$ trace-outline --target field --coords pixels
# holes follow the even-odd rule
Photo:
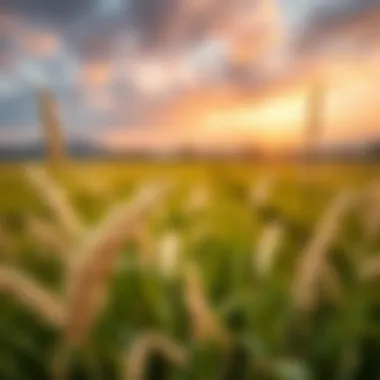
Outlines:
[[[8,380],[39,379],[96,379],[228,380],[251,379],[295,380],[318,379],[357,380],[380,379],[380,293],[378,289],[380,274],[380,171],[377,165],[255,165],[240,163],[162,163],[79,163],[58,171],[38,164],[0,166],[0,378]]]

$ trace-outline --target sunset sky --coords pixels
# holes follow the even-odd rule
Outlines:
[[[115,149],[127,149],[131,147],[172,148],[185,145],[200,147],[220,146],[227,149],[249,141],[269,147],[278,147],[299,144],[303,136],[307,95],[317,79],[326,89],[322,143],[361,141],[380,137],[380,0],[63,0],[7,0],[0,2],[0,145],[27,144],[40,139],[35,93],[38,86],[48,86],[59,99],[66,135],[71,139],[88,139]]]

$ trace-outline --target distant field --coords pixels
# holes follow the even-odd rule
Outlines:
[[[60,172],[48,170],[41,164],[0,166],[0,377],[9,380],[64,378],[71,379],[114,379],[227,380],[247,379],[299,380],[314,379],[363,380],[380,378],[380,365],[376,359],[380,351],[380,295],[378,288],[380,273],[380,171],[377,165],[255,165],[239,163],[162,163],[73,163]]]
[[[134,185],[139,182],[149,180],[172,179],[182,184],[193,184],[204,180],[209,181],[218,176],[232,176],[234,181],[244,185],[248,185],[256,180],[274,176],[282,184],[290,184],[296,181],[311,180],[329,187],[338,187],[346,185],[356,186],[380,177],[380,164],[314,165],[305,166],[297,165],[253,165],[245,163],[167,163],[84,163],[70,164],[67,170],[59,179],[72,192],[82,189],[101,194],[103,189],[105,195],[107,190],[116,195],[124,189]],[[34,195],[29,191],[24,174],[27,166],[35,166],[44,167],[43,164],[34,163],[29,165],[15,164],[0,164],[0,178],[1,194],[0,205],[1,209],[25,208],[28,204],[32,204]]]

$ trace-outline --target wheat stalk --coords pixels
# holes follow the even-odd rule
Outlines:
[[[351,201],[351,196],[345,192],[335,198],[332,203],[325,212],[321,220],[317,226],[313,236],[302,254],[295,278],[293,293],[294,300],[296,307],[302,310],[312,310],[316,299],[316,286],[323,268],[327,265],[325,258],[331,243],[337,235],[341,220]]]
[[[35,187],[40,198],[51,210],[58,223],[70,237],[76,239],[84,230],[83,225],[73,206],[71,204],[67,195],[63,189],[50,178],[42,169],[36,168],[28,168],[26,172],[28,178],[31,184]]]
[[[164,277],[169,278],[173,275],[175,271],[179,253],[180,249],[180,239],[177,233],[173,232],[168,232],[162,237],[158,243],[158,257],[157,255],[158,262],[158,266],[161,272]]]
[[[260,276],[266,276],[270,271],[273,265],[274,260],[280,244],[284,231],[282,224],[278,222],[274,222],[265,229],[260,238],[258,244],[255,248],[253,254],[254,261],[254,265]]]
[[[158,353],[174,365],[183,366],[187,363],[188,357],[186,350],[171,339],[160,333],[156,332],[148,332],[139,337],[132,345],[127,355],[127,358],[125,366],[125,379],[130,380],[143,380],[145,375],[144,371],[147,366],[147,361],[152,353]]]
[[[36,283],[34,279],[30,278],[24,273],[15,269],[10,267],[2,266],[0,269],[0,291],[7,293],[14,296],[23,304],[50,324],[57,327],[62,327],[65,321],[65,313],[64,306],[61,301],[54,295]]]
[[[184,275],[185,283],[185,300],[189,314],[193,332],[193,338],[198,341],[216,340],[223,344],[228,344],[228,338],[227,333],[214,313],[213,313],[205,295],[204,288],[198,268],[193,262],[186,267]]]
[[[134,231],[136,226],[159,201],[169,188],[165,187],[160,189],[154,188],[144,188],[133,201],[117,206],[97,228],[90,232],[83,245],[70,256],[73,257],[67,281],[68,282],[67,297],[68,317],[66,329],[66,340],[73,344],[81,342],[102,308],[105,296],[107,280],[112,270],[116,258],[124,246],[126,241]]]

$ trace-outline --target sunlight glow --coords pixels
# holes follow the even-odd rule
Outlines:
[[[246,131],[255,130],[271,134],[277,132],[281,132],[298,127],[304,111],[304,100],[301,93],[278,99],[265,101],[259,106],[244,105],[215,111],[209,114],[204,118],[203,125],[205,129],[217,129],[222,132],[225,129],[234,129],[237,131]]]

